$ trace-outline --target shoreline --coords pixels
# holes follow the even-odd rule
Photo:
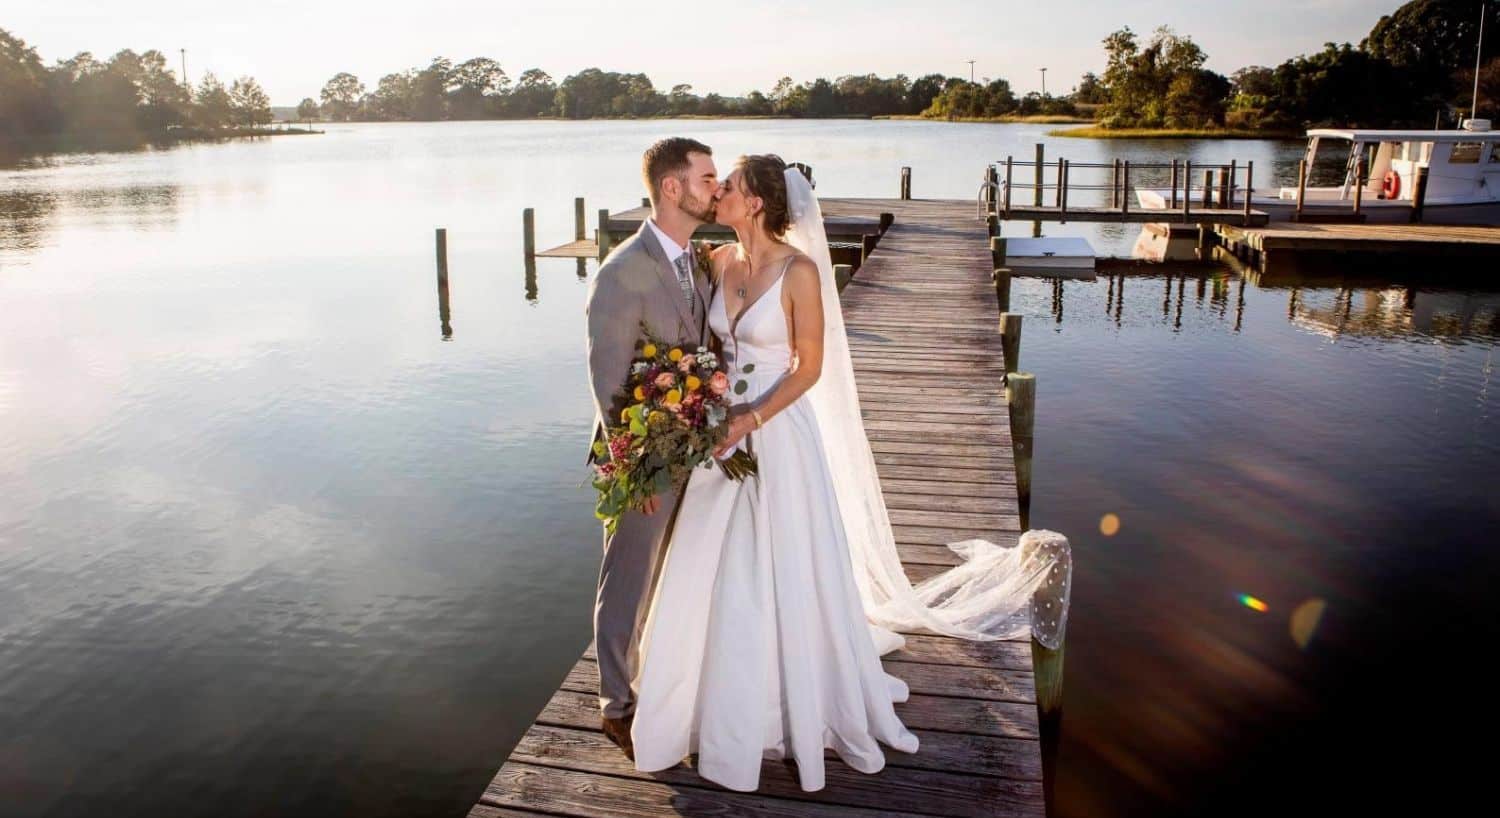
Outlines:
[[[1304,138],[1302,134],[1282,131],[1264,131],[1244,129],[1213,128],[1209,129],[1175,128],[1134,128],[1108,129],[1097,126],[1055,129],[1047,132],[1047,136],[1073,138],[1114,139],[1218,139],[1241,140],[1296,140]]]

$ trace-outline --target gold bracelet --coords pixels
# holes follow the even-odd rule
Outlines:
[[[752,408],[750,413],[755,420],[758,428],[763,428],[764,422],[761,416],[757,410]]]

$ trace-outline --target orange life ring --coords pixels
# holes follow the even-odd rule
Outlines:
[[[1383,179],[1382,192],[1382,198],[1388,200],[1393,200],[1398,197],[1401,187],[1400,175],[1393,170],[1388,170]]]

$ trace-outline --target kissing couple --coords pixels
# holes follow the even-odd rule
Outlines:
[[[695,755],[698,774],[732,790],[755,791],[764,759],[794,760],[803,791],[825,787],[825,750],[862,773],[876,773],[886,765],[883,745],[903,753],[918,753],[918,740],[895,713],[910,691],[902,680],[885,672],[879,657],[905,644],[898,631],[923,631],[970,639],[1006,639],[1031,632],[1031,593],[1050,574],[1052,548],[1030,553],[976,539],[951,545],[967,561],[914,587],[901,566],[865,429],[820,207],[807,178],[773,154],[741,156],[721,180],[709,146],[688,138],[666,138],[648,147],[641,165],[652,213],[603,263],[591,285],[587,306],[588,364],[600,434],[646,327],[654,338],[688,349],[716,345],[732,379],[741,381],[718,455],[748,444],[758,461],[758,474],[735,481],[716,468],[696,468],[686,482],[621,515],[613,533],[606,531],[594,616],[603,731],[644,772],[668,769]],[[737,239],[700,256],[691,242],[697,228],[712,221],[732,229]]]

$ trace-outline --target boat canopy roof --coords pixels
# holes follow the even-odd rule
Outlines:
[[[1307,137],[1328,138],[1362,142],[1484,142],[1500,140],[1500,131],[1436,130],[1357,130],[1335,129],[1313,129],[1306,132]]]

